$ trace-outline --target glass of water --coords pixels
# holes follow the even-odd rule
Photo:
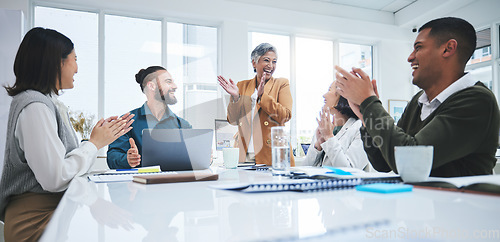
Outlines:
[[[285,127],[283,126],[276,126],[271,128],[271,133],[272,155],[272,171],[273,175],[281,176],[285,176],[290,174],[290,144],[289,142],[290,136]]]

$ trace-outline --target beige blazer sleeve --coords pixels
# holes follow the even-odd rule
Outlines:
[[[267,85],[262,96],[259,104],[258,104],[263,111],[268,114],[271,119],[282,125],[291,119],[292,113],[292,106],[293,102],[290,89],[289,81],[284,78],[278,78],[273,81],[275,81],[274,85]]]

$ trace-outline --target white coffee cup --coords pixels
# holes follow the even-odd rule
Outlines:
[[[433,146],[396,146],[394,149],[395,155],[396,167],[399,174],[404,182],[419,182],[426,181],[429,177],[433,162]]]
[[[223,155],[224,167],[230,169],[236,168],[238,164],[239,156],[239,148],[223,148],[222,151],[223,151]]]

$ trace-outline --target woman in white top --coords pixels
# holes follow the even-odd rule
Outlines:
[[[336,92],[335,82],[333,82],[328,91],[323,96],[325,100],[325,105],[320,113],[320,117],[316,131],[308,150],[304,163],[306,165],[321,166],[350,167],[368,170],[370,165],[366,154],[363,148],[363,143],[361,139],[360,132],[361,122],[351,109],[347,100]],[[330,119],[330,115],[333,115],[333,120]]]
[[[9,95],[13,97],[9,114],[4,164],[0,184],[0,220],[4,221],[4,241],[37,241],[41,235],[71,180],[88,172],[93,164],[98,150],[107,145],[131,129],[132,115],[127,115],[99,120],[93,129],[89,141],[79,143],[69,120],[66,106],[56,98],[62,89],[73,89],[73,77],[78,71],[74,46],[70,39],[55,30],[40,28],[33,28],[25,35],[17,53],[14,64],[15,84],[5,88]]]

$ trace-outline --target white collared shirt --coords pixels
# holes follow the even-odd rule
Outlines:
[[[473,86],[477,81],[475,81],[470,73],[466,73],[466,74],[456,81],[454,82],[444,90],[436,96],[433,100],[429,101],[427,96],[425,92],[419,97],[418,101],[422,106],[421,113],[420,117],[422,121],[424,120],[433,112],[449,97],[453,94],[466,88]]]
[[[58,135],[58,130],[56,118],[52,110],[43,103],[33,102],[25,107],[20,113],[17,121],[14,135],[24,153],[27,162],[43,189],[52,192],[64,191],[68,186],[70,181],[76,176],[80,176],[88,172],[93,164],[98,151],[95,145],[88,141],[80,143],[80,147],[74,149],[67,154],[64,146]],[[53,96],[51,98],[57,107],[66,125],[70,122],[67,120],[68,114],[59,106],[64,105]]]
[[[321,146],[325,153],[321,166],[346,167],[352,167],[369,171],[371,166],[367,156],[363,148],[363,142],[360,133],[360,128],[362,124],[361,120],[357,120],[351,117],[347,121],[342,127],[340,131],[337,134],[321,144]],[[317,139],[315,134],[310,145],[303,163],[305,165],[314,165],[317,156],[321,153],[314,145]]]
[[[258,91],[256,87],[255,90],[253,94],[251,95],[252,109],[251,114],[252,112],[251,119],[251,130],[252,130],[249,143],[248,150],[247,152],[250,153],[254,153],[253,134],[253,123],[255,115],[255,111],[258,95],[257,96]]]

